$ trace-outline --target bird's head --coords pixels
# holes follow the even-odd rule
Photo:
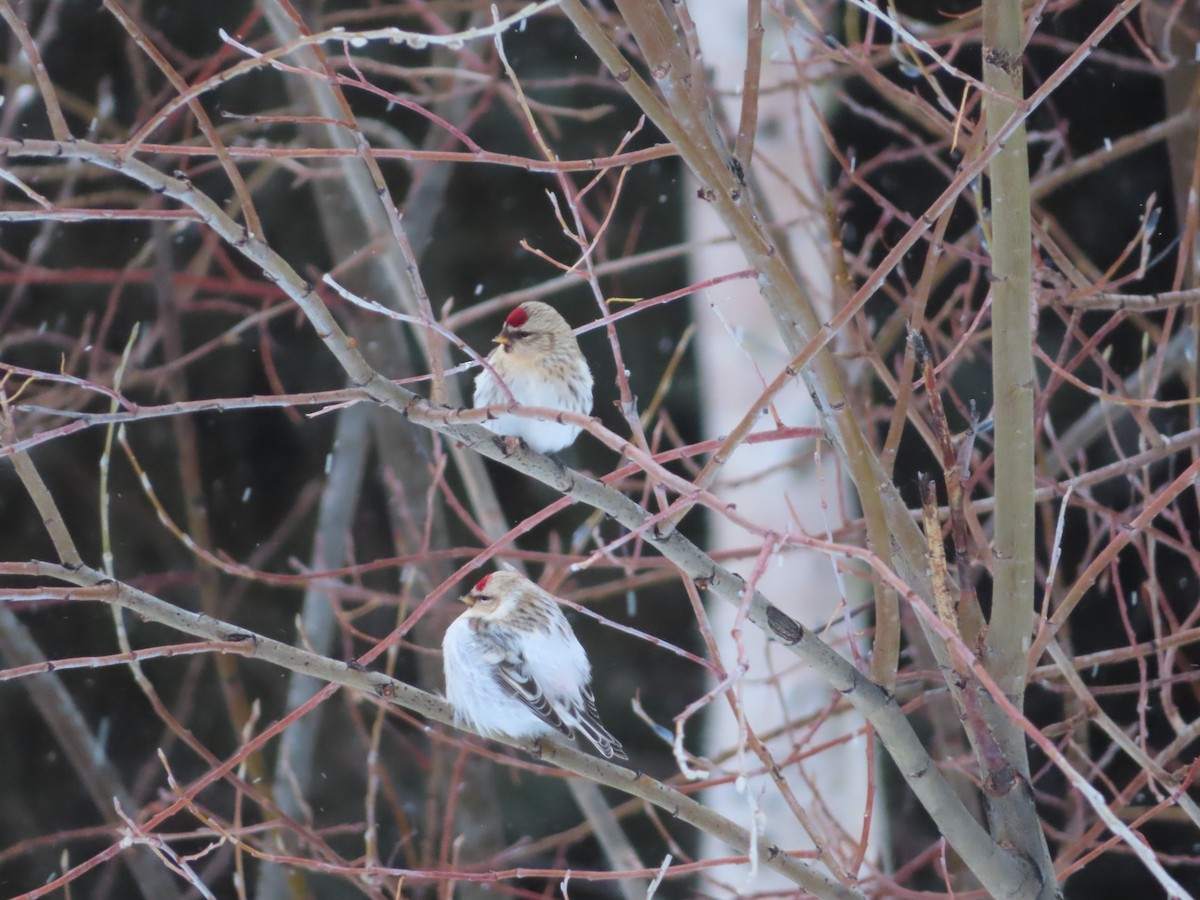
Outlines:
[[[532,353],[540,354],[553,351],[564,341],[573,337],[569,323],[552,307],[542,302],[528,301],[514,308],[508,315],[500,332],[492,341],[503,347],[506,352],[519,354]]]
[[[470,607],[468,614],[483,619],[495,619],[507,617],[514,608],[520,605],[523,597],[529,592],[525,589],[532,584],[520,574],[508,571],[497,571],[484,576],[474,586],[471,591],[462,597],[462,601]]]

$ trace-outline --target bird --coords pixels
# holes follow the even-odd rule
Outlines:
[[[628,758],[619,741],[601,724],[590,684],[592,671],[586,654],[553,595],[514,571],[499,571],[483,576],[461,600],[470,607],[447,628],[442,646],[447,698],[453,708],[456,720],[486,737],[535,738],[557,732],[571,739],[577,730],[606,758]]]
[[[498,345],[487,358],[488,363],[475,379],[474,408],[510,403],[513,398],[521,405],[546,407],[574,413],[589,414],[592,408],[593,376],[569,324],[552,306],[536,301],[527,301],[514,308],[508,315],[501,330],[493,341]],[[551,453],[564,449],[574,442],[581,429],[579,425],[560,421],[540,420],[501,414],[481,424],[498,435],[523,440],[527,446],[541,453]]]

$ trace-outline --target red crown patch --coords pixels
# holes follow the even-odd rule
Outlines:
[[[472,592],[482,592],[485,588],[487,583],[494,573],[490,573],[479,580],[473,588]]]
[[[508,315],[505,321],[507,326],[511,328],[518,328],[522,326],[527,322],[528,316],[527,312],[522,307],[517,307]]]

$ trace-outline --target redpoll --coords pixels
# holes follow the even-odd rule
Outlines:
[[[591,412],[593,377],[568,323],[556,310],[544,303],[528,301],[511,310],[494,342],[500,345],[487,357],[491,369],[485,368],[475,380],[474,404],[476,408],[511,402],[498,377],[519,404],[586,414]],[[498,435],[523,439],[530,448],[542,453],[552,453],[571,445],[581,429],[578,425],[502,414],[482,424]]]
[[[484,736],[535,737],[557,731],[571,738],[578,729],[605,758],[627,758],[619,742],[601,725],[590,686],[591,664],[553,596],[516,572],[501,571],[484,576],[463,599],[470,608],[449,625],[443,643],[447,698],[454,708],[456,718]]]

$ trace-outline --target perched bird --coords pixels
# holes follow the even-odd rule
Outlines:
[[[522,405],[544,407],[587,415],[592,409],[593,376],[568,323],[554,308],[541,302],[527,301],[512,309],[494,342],[499,345],[487,358],[490,368],[485,367],[475,380],[474,408],[511,402],[501,383],[506,385],[513,399]],[[498,435],[523,439],[530,448],[542,453],[552,453],[570,445],[581,430],[578,425],[562,422],[530,419],[503,414],[482,424]]]
[[[458,719],[485,736],[535,737],[557,731],[571,738],[578,729],[605,758],[627,758],[619,742],[601,725],[590,685],[591,664],[553,596],[516,572],[500,571],[484,576],[462,600],[470,607],[448,627],[443,641],[444,667],[448,699]]]

